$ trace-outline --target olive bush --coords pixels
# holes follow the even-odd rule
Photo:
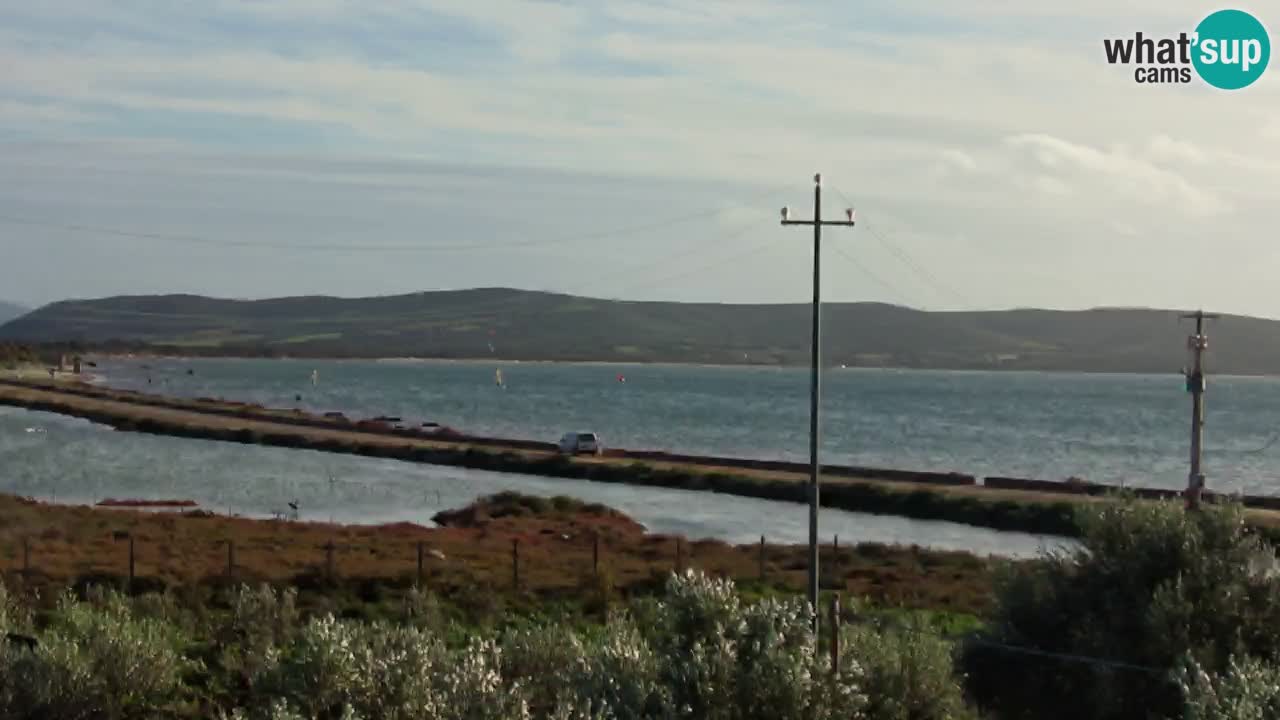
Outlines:
[[[861,689],[862,670],[852,657],[837,676],[831,673],[824,653],[817,653],[809,626],[809,605],[801,600],[765,600],[744,608],[730,581],[713,579],[692,570],[669,578],[664,599],[656,606],[655,621],[647,625],[648,639],[658,659],[659,678],[670,694],[672,714],[681,717],[738,719],[764,716],[790,718],[860,717],[864,700]]]
[[[296,592],[292,587],[279,592],[266,583],[254,588],[244,585],[238,586],[231,599],[231,610],[214,632],[221,649],[221,662],[224,669],[238,675],[243,684],[250,686],[272,670],[279,661],[279,648],[289,644],[295,636],[299,623],[299,612],[296,606]]]
[[[65,596],[39,631],[29,630],[31,619],[0,585],[0,629],[34,632],[39,642],[33,650],[11,642],[0,648],[0,717],[114,719],[160,717],[200,710],[229,720],[641,720],[778,718],[783,719],[926,720],[959,716],[963,710],[941,641],[910,647],[905,639],[868,629],[847,631],[840,672],[833,672],[810,632],[808,604],[798,599],[770,599],[743,604],[732,583],[691,571],[671,576],[660,597],[611,615],[605,624],[579,632],[555,623],[463,637],[447,634],[435,600],[422,593],[411,599],[427,613],[410,613],[402,624],[372,623],[321,616],[301,623],[293,591],[241,587],[231,595],[228,609],[209,622],[212,642],[188,642],[173,623],[187,620],[166,597],[130,602],[112,593],[95,593],[90,603]],[[208,668],[184,658],[184,652],[209,659]],[[185,687],[184,676],[198,681],[198,687]],[[892,692],[898,700],[867,696]]]
[[[450,653],[437,637],[416,628],[340,621],[327,615],[304,624],[291,646],[274,651],[274,660],[256,683],[257,706],[276,714],[295,712],[306,718],[358,718],[466,720],[474,719],[513,720],[530,717],[520,686],[504,684],[501,672],[501,650],[493,640],[476,640],[461,650]]]
[[[997,590],[997,607],[988,631],[967,646],[963,663],[974,697],[1000,717],[1041,719],[1176,717],[1182,712],[1182,697],[1170,676],[1188,655],[1209,675],[1228,672],[1230,658],[1250,656],[1273,661],[1280,650],[1280,580],[1276,578],[1274,549],[1246,530],[1242,508],[1233,505],[1211,506],[1189,514],[1177,503],[1142,502],[1129,499],[1087,507],[1079,519],[1084,533],[1077,548],[1048,556],[1014,571]],[[1055,657],[1037,657],[1009,650],[1007,646],[1033,648],[1059,654]],[[1101,661],[1083,662],[1062,657],[1095,657]]]
[[[180,653],[180,638],[171,626],[159,620],[135,617],[125,599],[113,594],[106,596],[99,608],[78,601],[68,594],[61,598],[48,626],[38,633],[36,648],[16,648],[8,644],[0,654],[0,699],[4,718],[120,718],[149,717],[181,698],[182,673],[193,665]]]
[[[1185,704],[1182,717],[1186,720],[1269,720],[1280,716],[1280,667],[1251,658],[1231,658],[1225,673],[1213,676],[1205,672],[1193,658],[1177,673],[1177,682]]]
[[[966,705],[962,684],[954,673],[953,646],[921,622],[908,620],[883,628],[855,625],[846,626],[842,634],[841,647],[842,657],[858,663],[862,669],[862,686],[866,696],[866,714],[870,720],[956,720],[973,716]]]

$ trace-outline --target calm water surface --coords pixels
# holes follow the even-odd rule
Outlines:
[[[78,419],[11,408],[0,408],[0,491],[62,502],[93,503],[105,497],[190,498],[208,510],[266,517],[297,499],[303,519],[366,523],[409,521],[428,525],[438,510],[459,507],[482,495],[510,489],[543,496],[568,495],[618,508],[653,531],[747,543],[765,533],[771,542],[800,543],[807,541],[806,506],[722,495],[495,473],[315,452],[119,432]],[[1013,556],[1030,556],[1061,542],[1020,533],[1001,533],[954,524],[823,510],[821,529],[825,539],[838,534],[843,542],[876,541]]]
[[[805,369],[600,365],[274,360],[164,360],[104,363],[99,369],[108,384],[186,396],[213,396],[321,411],[337,410],[360,416],[395,415],[410,421],[433,421],[478,433],[553,441],[569,430],[596,430],[612,446],[799,460],[808,459],[808,375]],[[1184,487],[1187,469],[1189,400],[1180,376],[861,370],[829,370],[824,377],[823,460],[837,463],[1061,480],[1072,475],[1102,482]],[[1214,378],[1210,380],[1206,419],[1206,467],[1213,488],[1262,494],[1280,492],[1276,465],[1280,444],[1257,453],[1280,433],[1280,382],[1267,378]],[[495,370],[501,368],[506,388],[495,385]]]

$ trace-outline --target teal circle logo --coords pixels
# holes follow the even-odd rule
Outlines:
[[[1197,25],[1192,61],[1196,71],[1205,82],[1219,89],[1234,90],[1249,86],[1262,75],[1268,64],[1270,53],[1270,43],[1268,33],[1260,21],[1247,12],[1231,9],[1213,12]]]

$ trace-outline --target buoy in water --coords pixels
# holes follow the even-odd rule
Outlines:
[[[617,381],[621,383],[625,383],[626,381],[625,377],[621,374],[617,375]]]

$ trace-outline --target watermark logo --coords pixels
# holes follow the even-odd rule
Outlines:
[[[1266,29],[1255,16],[1240,10],[1229,9],[1215,12],[1203,19],[1191,34],[1184,32],[1175,37],[1154,38],[1138,31],[1133,38],[1104,39],[1104,48],[1107,60],[1112,65],[1135,65],[1134,81],[1142,84],[1191,83],[1194,74],[1207,84],[1223,90],[1237,90],[1253,84],[1265,72],[1270,56],[1270,39]]]

